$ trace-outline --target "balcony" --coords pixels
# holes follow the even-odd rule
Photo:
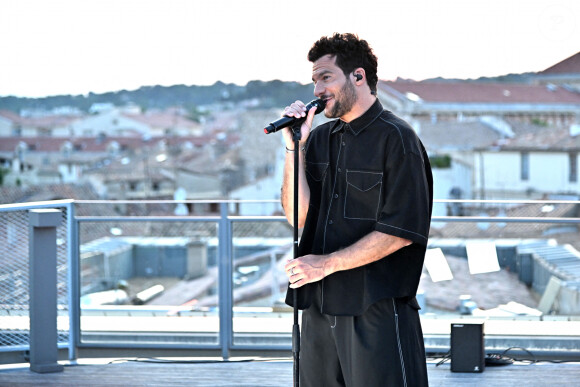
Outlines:
[[[286,280],[281,267],[291,255],[292,231],[282,216],[238,216],[232,213],[243,203],[229,202],[119,201],[62,201],[0,205],[0,332],[0,363],[10,371],[0,371],[0,382],[11,375],[23,376],[16,365],[26,361],[30,347],[30,317],[36,310],[30,308],[29,211],[37,209],[58,209],[62,217],[56,229],[57,260],[56,269],[58,356],[62,364],[80,364],[89,359],[130,357],[171,359],[173,366],[165,368],[169,379],[176,358],[198,359],[185,361],[227,383],[228,367],[250,373],[247,385],[265,368],[287,382],[268,384],[266,377],[256,385],[288,385],[292,366],[288,359],[291,348],[292,310],[280,302],[286,290]],[[451,323],[484,324],[486,354],[502,354],[517,360],[508,373],[521,381],[524,374],[516,370],[528,361],[580,361],[580,256],[574,246],[578,239],[577,201],[469,201],[436,201],[428,254],[418,296],[422,309],[421,317],[431,379],[449,383],[449,362],[434,366],[449,357]],[[110,367],[121,372],[152,374],[141,364]],[[236,362],[240,357],[254,359],[260,357],[283,359],[267,362]],[[198,214],[175,215],[177,208],[184,205]],[[570,366],[542,365],[565,375]],[[83,378],[83,372],[72,366],[65,373]],[[454,374],[453,384],[468,382],[465,375]],[[209,357],[220,365],[209,365],[196,360]],[[493,382],[491,368],[480,381]],[[47,382],[57,376],[31,376]],[[534,380],[528,368],[525,379]]]

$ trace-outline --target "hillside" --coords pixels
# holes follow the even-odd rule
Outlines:
[[[243,86],[218,82],[210,86],[183,85],[165,86],[145,86],[133,91],[124,90],[100,94],[90,93],[86,95],[63,95],[38,98],[25,98],[10,96],[0,96],[0,109],[13,111],[17,113],[24,109],[50,110],[56,108],[65,106],[77,108],[87,113],[92,105],[98,103],[111,103],[117,106],[121,106],[130,103],[140,106],[143,111],[155,108],[161,109],[173,106],[179,106],[189,109],[195,109],[199,106],[223,102],[236,102],[245,100],[258,99],[260,108],[267,108],[284,106],[297,99],[308,100],[313,98],[313,86],[300,84],[296,82],[283,82],[278,80],[268,81],[252,81]]]

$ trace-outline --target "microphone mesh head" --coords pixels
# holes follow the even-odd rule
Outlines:
[[[310,106],[310,108],[316,106],[317,110],[316,108],[315,114],[318,114],[324,110],[326,104],[324,100],[322,99],[312,100],[308,105]],[[307,110],[310,110],[309,107]]]

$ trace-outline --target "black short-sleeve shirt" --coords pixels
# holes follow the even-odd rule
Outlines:
[[[302,310],[310,305],[311,292],[322,291],[322,313],[334,315],[360,315],[374,302],[387,297],[412,297],[416,294],[427,244],[432,208],[432,174],[427,154],[417,135],[406,122],[383,108],[378,100],[363,115],[349,123],[338,120],[328,122],[314,129],[307,140],[305,161],[307,181],[310,189],[310,202],[306,220],[299,246],[299,255],[314,254],[328,254],[351,245],[374,230],[411,240],[412,244],[380,260],[358,268],[334,273],[316,283],[299,288],[299,306]],[[292,299],[290,290],[285,301],[291,305]]]

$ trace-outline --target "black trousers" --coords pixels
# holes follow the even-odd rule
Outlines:
[[[374,304],[362,316],[331,316],[320,313],[320,297],[315,297],[313,304],[302,313],[300,365],[300,386],[305,387],[396,387],[400,386],[415,387],[428,386],[424,344],[416,300],[386,298]]]

